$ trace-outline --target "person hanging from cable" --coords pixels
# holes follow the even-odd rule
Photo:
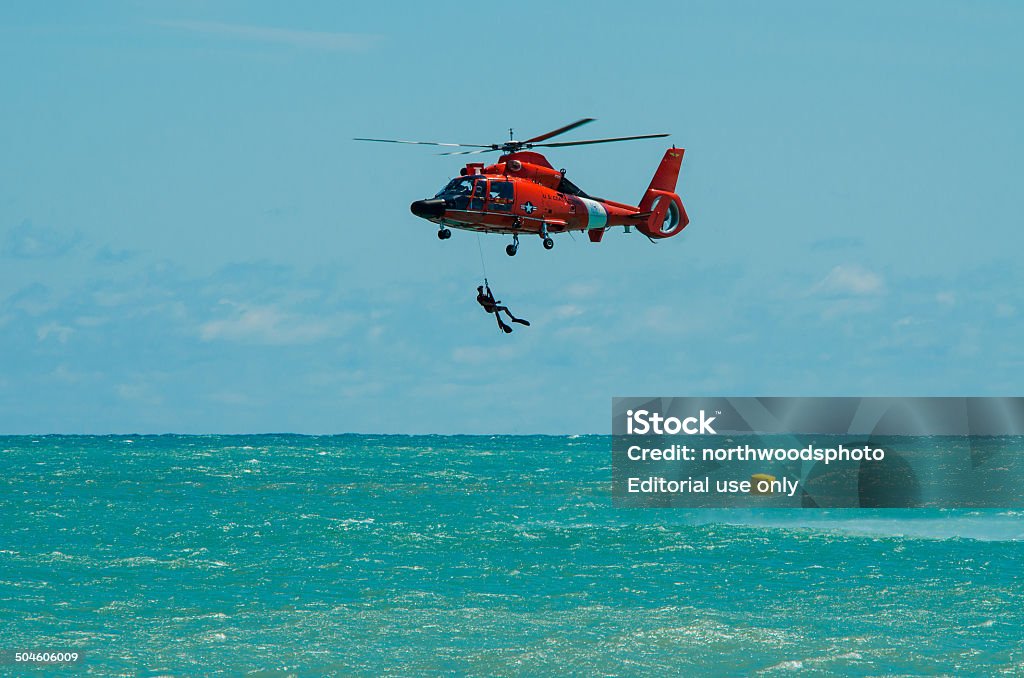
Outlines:
[[[494,313],[499,327],[506,333],[510,333],[513,331],[511,327],[503,321],[500,314],[502,312],[506,313],[511,321],[526,326],[530,325],[529,321],[515,317],[508,308],[509,307],[501,305],[500,300],[496,300],[485,278],[485,286],[477,286],[478,294],[476,300],[483,308],[488,313]]]

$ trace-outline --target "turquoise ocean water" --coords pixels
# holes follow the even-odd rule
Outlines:
[[[80,649],[87,659],[66,673],[173,675],[216,673],[274,675],[469,673],[496,674],[783,674],[804,669],[824,675],[1024,675],[1024,514],[1011,512],[767,512],[612,509],[610,437],[501,437],[252,435],[248,436],[82,436],[0,437],[0,649]]]

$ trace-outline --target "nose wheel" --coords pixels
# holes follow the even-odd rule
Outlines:
[[[519,241],[518,234],[513,234],[513,243],[506,246],[506,251],[507,255],[511,257],[516,255],[518,249]]]
[[[450,229],[446,228],[441,228],[437,233],[437,237],[441,240],[446,240],[450,238],[452,234]]]
[[[546,250],[550,250],[553,248],[554,244],[553,240],[549,237],[545,237],[543,240],[543,246]]]

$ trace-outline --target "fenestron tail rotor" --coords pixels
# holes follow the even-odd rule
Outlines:
[[[440,154],[444,155],[476,154],[496,151],[500,151],[504,153],[512,153],[520,150],[538,147],[563,147],[644,139],[665,137],[669,134],[654,134],[564,142],[540,143],[594,121],[594,118],[584,118],[549,132],[535,136],[523,141],[515,140],[511,129],[509,141],[498,144],[472,144],[384,139],[356,138],[353,140],[377,142],[425,145],[478,149],[469,151],[448,151]]]

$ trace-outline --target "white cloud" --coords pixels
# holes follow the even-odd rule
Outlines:
[[[569,304],[556,307],[551,314],[557,319],[565,319],[583,315],[583,309],[577,305]]]
[[[235,307],[229,317],[209,321],[201,325],[199,329],[200,338],[206,341],[220,340],[277,345],[311,343],[323,338],[331,333],[331,327],[325,321],[304,318],[283,312],[271,305],[260,306],[222,302],[222,305]]]
[[[68,383],[79,383],[97,375],[92,374],[72,368],[69,368],[66,364],[61,364],[49,372],[47,376],[58,381]]]
[[[353,52],[364,51],[374,46],[379,40],[378,35],[274,28],[216,22],[192,21],[160,21],[155,23],[161,26],[209,35],[280,44],[312,49]]]
[[[935,298],[937,302],[943,305],[950,306],[955,305],[956,301],[956,296],[953,292],[947,291],[937,293]]]
[[[595,331],[593,327],[584,325],[569,325],[571,326],[562,327],[555,330],[555,336],[564,340],[581,341],[593,338],[598,335]]]
[[[920,321],[911,316],[904,316],[896,321],[894,324],[895,327],[907,327],[913,325],[919,324]]]
[[[38,341],[42,342],[52,337],[62,344],[67,342],[70,337],[74,332],[73,328],[55,322],[51,322],[36,329],[36,334]]]
[[[1017,309],[1013,305],[1006,303],[997,303],[995,311],[997,317],[1004,318],[1010,318],[1016,316]]]
[[[834,267],[825,278],[814,287],[813,291],[827,294],[849,296],[873,296],[883,294],[885,290],[884,280],[880,275],[855,264],[847,264]]]
[[[515,359],[521,355],[522,350],[518,344],[496,347],[472,346],[456,347],[452,352],[452,358],[454,362],[464,364],[477,365],[491,363],[496,364]]]
[[[115,392],[120,399],[131,402],[149,405],[159,405],[163,404],[163,397],[158,393],[153,391],[149,384],[135,382],[133,383],[120,383],[115,386]]]
[[[235,406],[249,406],[257,403],[252,396],[248,394],[235,391],[219,391],[206,394],[202,398],[222,405]]]
[[[657,304],[642,309],[637,309],[633,326],[627,325],[622,326],[630,333],[635,333],[639,328],[651,333],[670,335],[692,334],[707,329],[707,318],[700,312],[681,306],[665,304]]]
[[[0,247],[0,251],[5,256],[18,259],[43,259],[60,257],[70,252],[80,244],[82,240],[80,233],[67,233],[48,228],[35,226],[29,220],[9,229]]]
[[[565,294],[570,297],[581,299],[591,298],[600,291],[600,284],[596,282],[576,282],[569,285],[565,288]]]
[[[844,316],[877,312],[880,305],[878,300],[874,297],[869,298],[865,297],[845,297],[841,298],[834,298],[825,303],[821,311],[821,319],[828,321],[833,321]]]

